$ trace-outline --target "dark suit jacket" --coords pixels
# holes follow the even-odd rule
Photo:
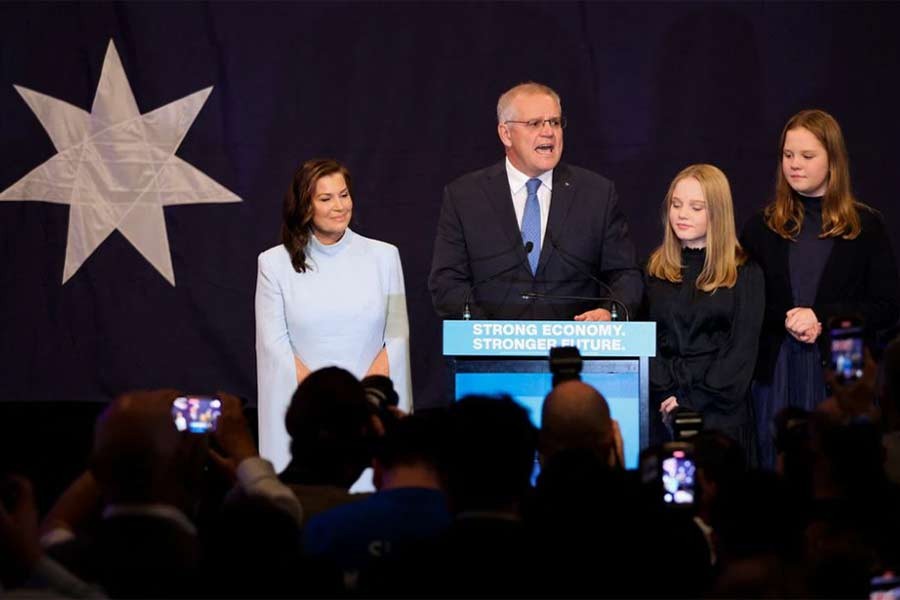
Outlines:
[[[856,315],[862,318],[869,333],[895,325],[900,314],[900,288],[895,258],[880,214],[867,207],[861,207],[860,212],[862,231],[854,241],[836,237],[821,277],[812,309],[826,330],[818,340],[821,355],[825,361],[829,356],[827,329],[831,317]],[[746,224],[741,236],[741,243],[763,269],[765,278],[766,306],[757,363],[756,378],[765,381],[771,379],[780,346],[786,334],[784,323],[786,312],[794,307],[790,276],[789,253],[791,243],[767,227],[761,211]]]
[[[473,319],[521,319],[566,320],[589,309],[609,306],[609,302],[584,300],[522,299],[522,293],[533,292],[554,296],[613,297],[626,304],[630,313],[640,303],[642,283],[624,216],[617,206],[617,198],[612,181],[587,170],[561,163],[553,170],[553,184],[549,216],[536,274],[532,276],[514,209],[505,165],[503,161],[490,167],[465,175],[446,186],[435,242],[429,285],[435,310],[443,318],[461,318],[467,295],[475,284],[469,304]],[[597,283],[592,276],[609,285],[610,290]]]

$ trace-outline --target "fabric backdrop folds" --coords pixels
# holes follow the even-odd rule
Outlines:
[[[900,39],[896,34],[900,5],[823,3],[267,3],[3,3],[0,8],[0,191],[12,188],[91,130],[111,40],[134,99],[128,118],[144,126],[141,151],[177,170],[182,180],[161,179],[158,187],[120,188],[81,176],[82,201],[94,202],[93,214],[58,200],[59,171],[29,185],[30,201],[3,196],[0,209],[0,401],[103,400],[130,388],[172,386],[194,392],[224,390],[255,399],[253,302],[257,253],[277,243],[282,196],[298,163],[310,157],[331,156],[347,163],[354,176],[355,230],[400,247],[411,319],[414,397],[418,407],[443,403],[445,382],[440,351],[440,324],[433,313],[425,284],[443,185],[453,178],[501,159],[493,109],[500,93],[515,83],[533,78],[559,90],[570,125],[565,134],[565,159],[614,179],[641,257],[660,239],[659,207],[671,177],[689,162],[714,162],[730,177],[741,223],[769,197],[776,165],[776,141],[785,119],[801,108],[822,107],[839,118],[848,141],[855,187],[860,199],[883,211],[898,249],[900,216],[890,176],[900,162],[899,123],[891,117],[900,101]],[[183,136],[153,138],[154,112],[189,97],[193,103],[177,120]],[[139,132],[120,126],[92,144],[96,166],[124,158],[117,149]],[[202,180],[216,189],[201,204],[162,198],[176,187],[192,191]],[[99,228],[80,255],[69,256],[70,231],[81,226]],[[136,188],[156,197],[125,215],[121,205]],[[35,115],[41,97],[55,98],[62,113]],[[47,124],[65,112],[67,127]]]

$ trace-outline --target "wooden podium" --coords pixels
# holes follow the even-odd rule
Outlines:
[[[448,320],[443,322],[443,353],[449,365],[449,389],[451,398],[458,399],[468,394],[510,394],[528,410],[535,425],[540,428],[541,407],[544,398],[551,388],[552,376],[549,363],[549,352],[552,347],[571,346],[577,348],[583,359],[582,380],[598,389],[608,401],[612,417],[619,422],[624,440],[626,468],[636,469],[640,451],[647,446],[649,435],[648,386],[649,358],[656,355],[656,324],[651,322],[500,321]]]

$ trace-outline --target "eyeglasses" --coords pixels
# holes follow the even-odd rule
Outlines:
[[[564,116],[545,119],[533,119],[525,121],[517,120],[508,120],[503,122],[506,124],[512,123],[525,125],[527,129],[534,131],[542,129],[545,124],[549,124],[552,129],[564,129],[567,125],[567,120],[565,116]]]

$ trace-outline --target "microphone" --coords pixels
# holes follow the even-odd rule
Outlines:
[[[486,278],[480,280],[471,285],[465,297],[464,308],[462,315],[463,320],[471,320],[470,301],[475,289],[482,284],[487,283],[513,270],[518,268],[524,263],[528,262],[528,257],[534,246],[533,241],[527,241],[524,246],[525,254],[525,259]]]
[[[598,302],[601,301],[608,301],[612,303],[610,312],[611,316],[611,320],[618,320],[618,314],[614,303],[622,304],[623,308],[626,312],[626,321],[627,319],[627,310],[622,303],[609,296],[590,296],[560,295],[546,294],[538,292],[531,291],[520,294],[520,298],[524,300],[546,299],[547,300],[582,301]]]
[[[520,298],[524,300],[545,299],[563,300],[572,301],[607,301],[611,299],[607,296],[598,297],[590,296],[558,295],[540,293],[540,292],[529,291],[520,294]]]
[[[616,306],[618,303],[624,313],[625,321],[630,321],[628,310],[626,305],[614,296],[612,288],[592,273],[577,264],[577,262],[584,262],[581,258],[572,255],[557,244],[554,238],[548,232],[546,236],[554,250],[558,251],[562,259],[569,265],[582,275],[587,277],[608,291],[609,296],[605,297],[552,296],[552,298],[570,300],[593,301],[610,301],[610,311],[612,320],[618,320],[618,312]],[[533,297],[545,297],[550,298],[550,296],[536,295]]]

